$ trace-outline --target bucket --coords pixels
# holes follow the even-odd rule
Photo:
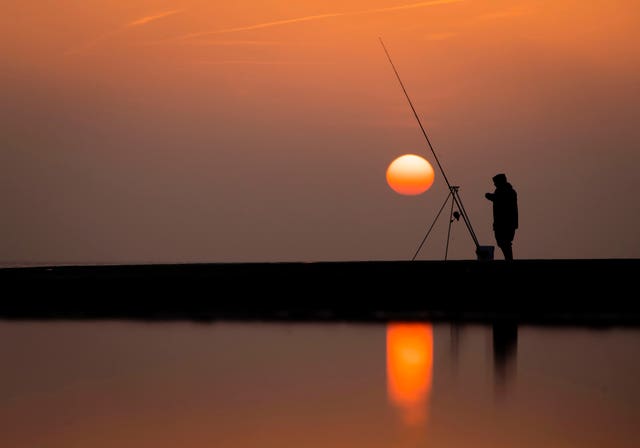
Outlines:
[[[494,258],[494,246],[478,246],[476,252],[478,260],[493,260]]]

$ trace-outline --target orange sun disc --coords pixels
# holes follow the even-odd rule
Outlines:
[[[432,166],[426,159],[414,154],[405,154],[392,161],[388,167],[386,173],[386,179],[389,186],[396,192],[403,195],[418,195],[423,193],[431,187],[434,181],[434,170]]]

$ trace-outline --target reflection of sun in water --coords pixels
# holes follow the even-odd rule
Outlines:
[[[427,414],[427,402],[431,387],[433,362],[433,333],[431,324],[423,324],[410,323],[406,324],[389,324],[387,328],[387,381],[389,399],[392,403],[403,411],[403,417],[406,424],[413,425],[425,423]]]
[[[392,189],[398,193],[404,195],[418,195],[423,193],[431,187],[434,181],[434,170],[430,163],[425,159],[417,155],[411,154],[406,154],[393,160],[387,169],[386,174],[387,182]]]

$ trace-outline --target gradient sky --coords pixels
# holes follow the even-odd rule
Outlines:
[[[491,228],[491,205],[483,194],[494,189],[490,177],[504,171],[519,193],[520,225],[514,244],[514,258],[636,258],[640,256],[640,164],[640,58],[640,4],[635,0],[570,0],[310,1],[92,0],[87,2],[8,0],[0,18],[0,170],[2,214],[0,264],[392,260],[411,259],[449,193],[438,167],[434,186],[421,196],[400,196],[386,184],[385,169],[400,154],[415,153],[434,160],[378,39],[383,38],[450,182],[460,186],[460,195],[481,245],[495,245]],[[447,207],[416,258],[444,259],[449,211]],[[453,223],[448,259],[475,259],[473,242],[462,222]]]

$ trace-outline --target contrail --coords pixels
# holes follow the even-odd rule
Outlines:
[[[123,32],[131,28],[147,24],[147,23],[182,12],[184,10],[172,10],[148,16],[135,20],[124,25],[119,28],[98,36],[82,45],[64,52],[66,55],[79,53],[88,49],[94,46],[100,42],[110,37]]]
[[[137,20],[133,21],[126,25],[126,27],[131,27],[136,26],[143,25],[156,20],[169,16],[182,12],[184,10],[171,10],[168,11],[144,17]]]
[[[243,45],[266,46],[272,46],[276,45],[289,44],[288,42],[273,40],[275,41],[255,40],[199,40],[188,43],[191,45],[202,46],[226,46]]]
[[[500,11],[497,11],[490,13],[483,14],[475,18],[475,21],[492,20],[514,17],[525,15],[530,12],[521,8],[513,7],[508,9]]]
[[[178,37],[174,40],[180,40],[209,35],[229,33],[235,32],[252,30],[283,25],[308,21],[319,20],[337,17],[355,15],[371,14],[410,9],[446,4],[458,3],[465,0],[432,0],[428,1],[396,6],[349,12],[343,12],[319,14],[268,22],[245,26],[188,34]]]
[[[273,60],[269,61],[259,60],[255,60],[240,59],[236,60],[205,60],[197,61],[198,64],[211,65],[279,65],[323,65],[326,63],[320,62],[311,62],[289,61],[285,61]]]

